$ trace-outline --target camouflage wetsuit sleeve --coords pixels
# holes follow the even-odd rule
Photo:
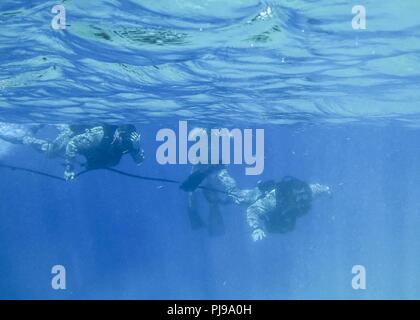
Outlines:
[[[229,197],[237,204],[249,204],[255,202],[260,194],[258,188],[252,189],[242,189],[244,190],[238,188],[236,182],[230,175],[226,169],[221,169],[217,174],[217,178],[225,190],[225,191],[229,193]]]
[[[67,145],[65,154],[66,162],[66,171],[73,171],[77,155],[82,152],[96,147],[100,145],[104,136],[104,132],[103,127],[95,127],[85,131],[84,133],[75,136],[71,138]]]
[[[263,197],[264,198],[259,199],[254,203],[248,207],[247,212],[247,222],[249,226],[250,226],[252,230],[260,229],[265,231],[265,223],[266,219],[265,218],[267,213],[275,209],[276,205],[276,191],[272,190]]]
[[[40,148],[37,148],[46,153],[48,157],[62,156],[66,149],[68,143],[73,135],[72,131],[68,125],[56,125],[55,127],[59,132],[56,138],[51,142],[43,141],[38,139],[34,139],[31,144],[34,147],[37,147],[33,145],[39,143]]]

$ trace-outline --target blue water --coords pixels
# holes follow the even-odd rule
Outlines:
[[[258,180],[279,179],[290,174],[306,181],[328,184],[333,190],[333,197],[318,200],[292,233],[271,236],[259,243],[252,242],[243,207],[229,206],[222,208],[227,230],[225,236],[212,238],[204,231],[192,231],[186,215],[187,195],[173,185],[135,180],[102,171],[91,172],[68,184],[25,173],[0,169],[0,298],[53,298],[208,299],[393,298],[420,298],[420,236],[419,181],[420,73],[420,4],[417,0],[391,1],[363,1],[368,13],[366,30],[352,30],[352,1],[260,1],[256,0],[160,1],[63,1],[67,14],[67,29],[58,31],[51,28],[53,1],[5,1],[0,4],[0,121],[14,123],[135,123],[141,132],[146,154],[146,162],[138,168],[127,158],[117,168],[140,174],[182,180],[190,173],[190,165],[162,166],[155,161],[156,131],[166,127],[176,128],[179,120],[188,120],[194,126],[265,129],[265,170],[262,176],[244,176],[244,166],[233,165],[228,169],[242,187],[254,187]],[[0,161],[62,175],[62,160],[49,160],[30,149],[0,142]],[[51,267],[58,264],[65,266],[67,273],[67,290],[51,289]],[[354,290],[351,286],[353,265],[364,265],[367,273],[367,290]]]

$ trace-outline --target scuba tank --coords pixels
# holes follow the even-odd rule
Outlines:
[[[293,177],[287,176],[282,179],[282,181],[275,183],[276,197],[276,205],[275,209],[268,213],[266,223],[267,231],[271,233],[284,233],[293,230],[296,223],[296,219],[308,213],[311,207],[312,199],[312,192],[308,184],[305,182]]]

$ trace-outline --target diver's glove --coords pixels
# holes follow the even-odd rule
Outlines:
[[[254,242],[258,241],[263,240],[266,236],[265,232],[262,229],[258,228],[254,230],[252,234],[252,238]]]
[[[141,138],[140,134],[136,132],[132,132],[130,136],[130,140],[132,141],[133,145],[139,144],[140,142],[140,138]]]
[[[332,195],[331,188],[328,186],[317,183],[313,184],[310,184],[309,186],[312,192],[312,197],[313,199],[317,198],[321,196],[330,196]]]
[[[66,169],[64,173],[64,178],[67,182],[68,181],[74,180],[76,175],[74,171],[71,167],[66,167]]]
[[[136,132],[132,132],[130,136],[130,138],[132,145],[132,154],[133,158],[137,165],[138,165],[142,164],[145,158],[144,152],[140,144],[141,136],[140,134]]]
[[[133,153],[133,158],[135,162],[137,165],[141,165],[144,161],[145,157],[144,151],[143,149],[139,149],[134,155]]]

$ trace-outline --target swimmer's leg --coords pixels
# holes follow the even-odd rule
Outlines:
[[[1,139],[10,143],[15,144],[23,144],[23,139],[28,136],[32,134],[31,133],[30,129],[26,126],[17,124],[1,123],[0,124],[0,139]]]

